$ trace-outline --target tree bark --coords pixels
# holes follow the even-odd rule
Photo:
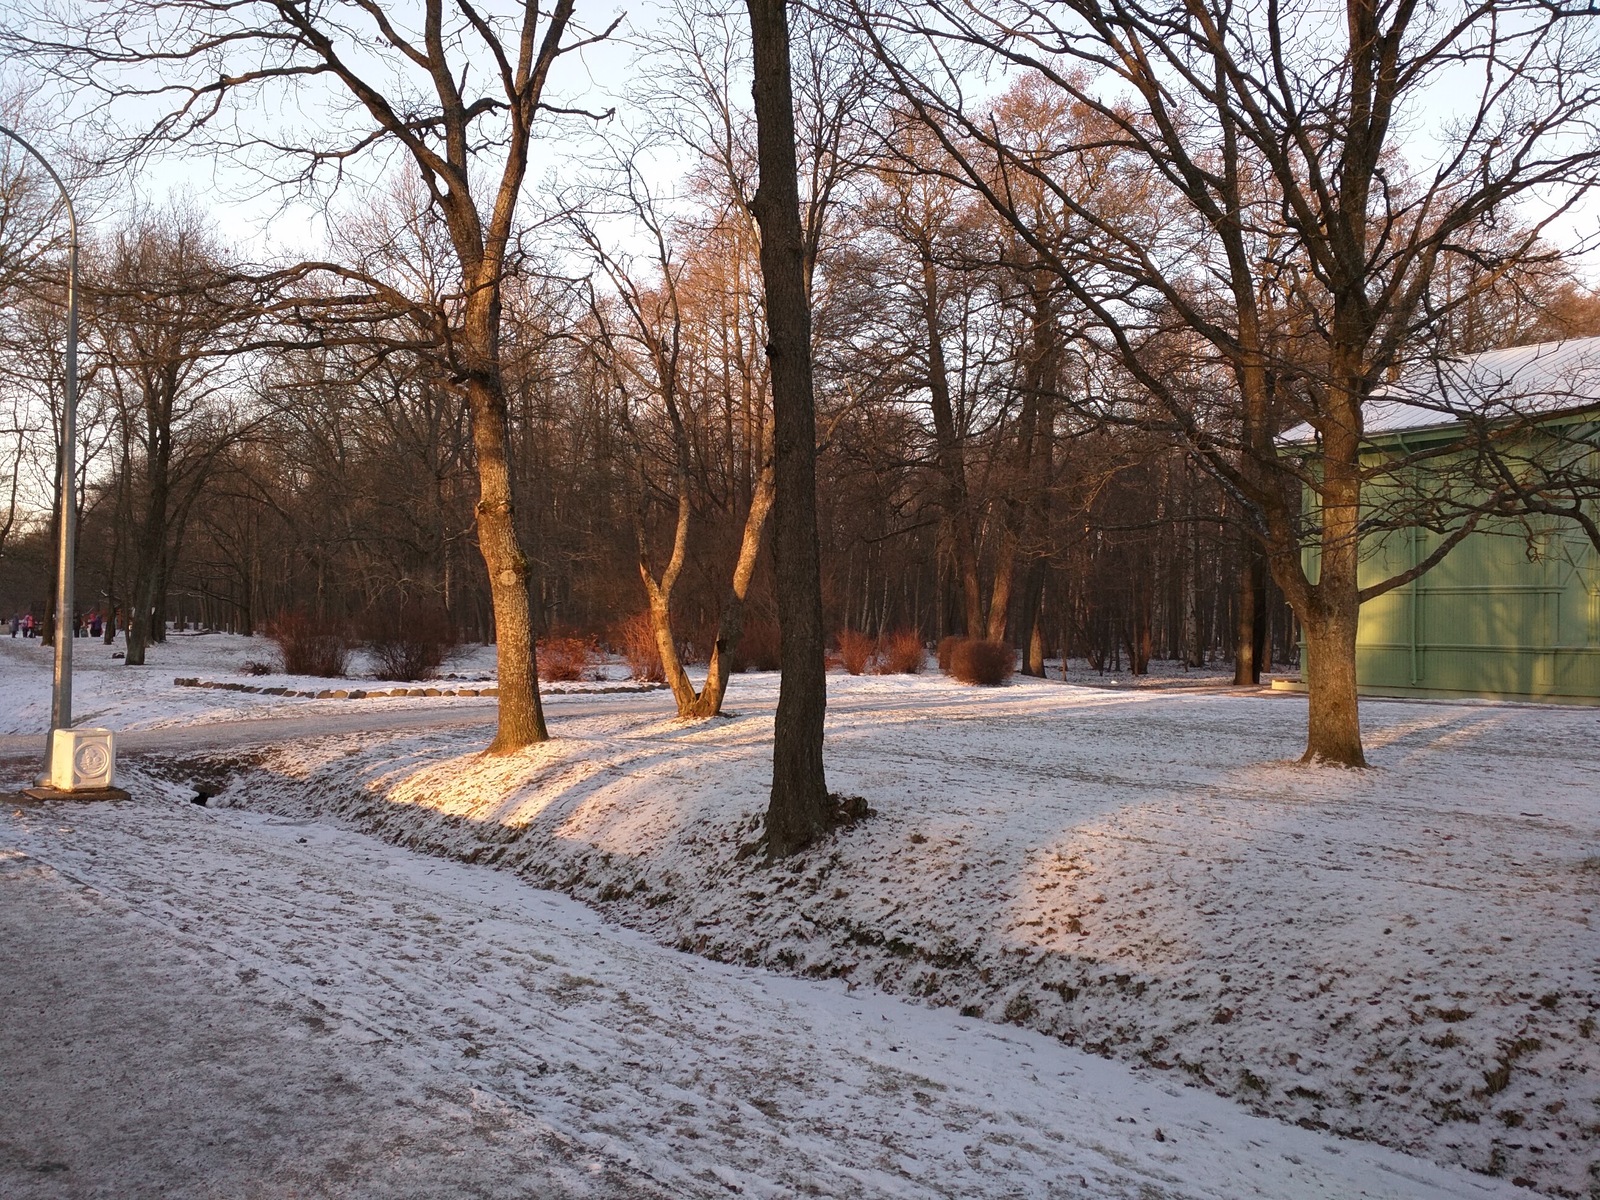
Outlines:
[[[760,549],[768,515],[773,503],[774,487],[773,471],[770,467],[762,473],[753,495],[728,596],[721,615],[718,634],[710,659],[706,683],[686,714],[680,709],[680,715],[703,720],[720,713],[731,671],[732,659],[741,635],[744,606]]]
[[[1366,767],[1362,745],[1357,694],[1356,641],[1360,606],[1359,569],[1361,476],[1359,454],[1361,423],[1359,391],[1348,389],[1323,431],[1324,450],[1320,486],[1320,563],[1317,584],[1303,590],[1300,615],[1307,643],[1306,680],[1309,697],[1307,747],[1301,761]],[[1300,563],[1284,563],[1298,574]]]
[[[1321,762],[1356,767],[1367,766],[1361,739],[1357,688],[1356,653],[1357,613],[1342,610],[1324,611],[1302,621],[1307,656],[1303,669],[1309,696],[1307,747],[1301,761],[1307,763]]]
[[[976,637],[985,631],[976,534],[966,480],[963,439],[955,418],[939,324],[939,284],[930,246],[921,245],[923,285],[922,305],[928,358],[928,386],[936,440],[936,465],[943,482],[943,501],[962,597],[966,636]]]
[[[1254,537],[1246,533],[1240,540],[1241,561],[1237,584],[1237,619],[1235,631],[1235,665],[1234,686],[1258,686],[1261,681],[1262,668],[1261,655],[1264,639],[1266,612],[1266,563],[1264,553]]]
[[[503,754],[549,739],[538,691],[532,618],[528,585],[529,565],[517,538],[508,449],[509,435],[507,405],[497,371],[469,382],[468,392],[473,418],[473,434],[479,481],[479,498],[476,508],[479,545],[489,577],[494,622],[499,691],[497,731],[486,753]]]
[[[815,488],[815,422],[811,354],[811,319],[800,217],[786,0],[746,0],[751,22],[753,91],[757,129],[759,184],[751,206],[761,232],[760,257],[769,329],[768,351],[774,400],[775,497],[773,516],[780,644],[781,680],[774,735],[773,778],[765,829],[767,854],[776,859],[801,849],[830,827],[833,810],[824,775],[823,738],[826,707],[825,654]]]

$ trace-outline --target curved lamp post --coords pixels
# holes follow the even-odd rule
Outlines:
[[[59,189],[67,210],[69,235],[67,299],[68,317],[62,426],[60,506],[58,514],[57,585],[51,725],[47,738],[46,771],[48,775],[55,730],[71,728],[74,579],[75,547],[75,454],[77,387],[78,299],[78,232],[74,206],[64,182],[41,152],[14,130],[0,124],[0,133],[15,141],[40,164]]]

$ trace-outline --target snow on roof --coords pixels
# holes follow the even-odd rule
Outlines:
[[[1498,421],[1519,417],[1550,415],[1600,404],[1600,336],[1519,346],[1424,365],[1405,372],[1398,381],[1380,387],[1364,406],[1364,433],[1371,435],[1447,427],[1468,419]],[[1281,435],[1284,443],[1312,441],[1313,427],[1303,422]]]

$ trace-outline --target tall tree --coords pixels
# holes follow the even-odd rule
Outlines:
[[[253,309],[233,282],[217,248],[193,212],[172,211],[136,223],[118,233],[102,254],[93,255],[89,274],[90,328],[98,344],[101,384],[114,408],[123,445],[121,486],[128,490],[131,507],[126,666],[143,666],[149,643],[164,640],[165,601],[173,563],[195,504],[215,463],[248,424],[238,391],[247,362],[231,353],[247,331]]]
[[[703,687],[696,689],[683,666],[673,624],[673,598],[676,585],[691,557],[694,475],[691,422],[697,422],[696,389],[690,381],[699,366],[702,380],[709,380],[711,322],[731,315],[689,302],[700,267],[719,275],[741,251],[741,229],[713,226],[683,261],[673,248],[671,232],[631,155],[617,167],[619,181],[613,194],[656,250],[647,270],[632,257],[610,249],[586,213],[572,212],[572,225],[610,287],[606,297],[592,296],[596,355],[622,397],[621,410],[638,449],[641,476],[647,475],[646,460],[656,456],[665,460],[674,512],[670,552],[658,572],[652,564],[646,514],[649,487],[644,479],[634,521],[639,570],[658,653],[680,717],[702,719],[720,714],[743,626],[744,610],[773,499],[775,470],[766,450],[766,409],[760,381],[745,380],[744,391],[755,394],[754,433],[760,448],[730,585],[723,601]],[[649,443],[656,440],[666,443],[662,453]],[[733,366],[723,354],[723,372]]]
[[[1336,13],[1308,4],[1242,10],[1224,0],[1066,0],[1058,5],[1021,0],[985,8],[931,0],[886,9],[856,4],[857,25],[970,181],[1100,320],[1107,345],[1153,400],[1160,417],[1237,496],[1304,631],[1310,702],[1306,760],[1363,765],[1354,646],[1360,602],[1414,579],[1438,562],[1475,523],[1464,517],[1415,568],[1378,581],[1360,578],[1364,489],[1374,480],[1363,423],[1365,402],[1398,367],[1426,352],[1445,313],[1467,301],[1436,286],[1451,260],[1478,258],[1494,277],[1538,249],[1538,235],[1600,180],[1600,147],[1592,121],[1600,95],[1600,28],[1585,7],[1526,2],[1419,5],[1403,0],[1354,0]],[[1010,144],[966,95],[964,65],[973,57],[1000,62],[1057,90],[1073,106],[1082,135],[1049,147]],[[1178,390],[1144,355],[1141,334],[1166,321],[1192,331],[1231,375],[1238,400],[1227,421]],[[1011,197],[1009,179],[1040,182],[1096,233],[1092,276],[1056,255]],[[1155,188],[1169,200],[1165,224],[1130,223],[1099,208],[1107,189],[1084,194],[1064,185],[1063,165],[1116,148],[1120,187]],[[1401,147],[1402,132],[1424,120],[1446,93],[1460,105],[1427,142]],[[1310,426],[1315,451],[1282,445],[1274,435],[1296,419]],[[1300,503],[1302,485],[1316,496],[1309,527]],[[1510,237],[1521,204],[1539,206]],[[1115,278],[1119,286],[1097,289],[1094,276]],[[934,47],[936,54],[908,55],[906,46]]]
[[[825,650],[815,484],[816,432],[811,345],[811,312],[798,184],[787,0],[746,0],[751,24],[753,89],[759,180],[751,207],[761,230],[760,257],[766,303],[774,409],[775,493],[773,519],[782,669],[774,738],[773,777],[765,829],[768,854],[781,858],[805,846],[828,828],[833,814],[822,759],[826,707]]]
[[[521,253],[519,215],[537,127],[573,110],[550,99],[552,72],[560,58],[610,32],[588,35],[573,24],[575,0],[520,4],[505,14],[465,0],[401,10],[363,0],[314,5],[292,0],[117,0],[55,21],[43,17],[6,33],[6,47],[62,79],[105,97],[108,129],[130,159],[174,146],[237,158],[292,191],[323,193],[401,159],[422,179],[430,209],[444,225],[455,260],[455,289],[445,298],[408,296],[384,281],[360,278],[356,282],[414,319],[441,366],[441,379],[462,394],[470,410],[479,486],[477,530],[492,595],[499,664],[499,724],[490,752],[509,752],[548,737],[537,688],[527,557],[517,530],[508,403],[501,357],[504,286]],[[315,110],[302,130],[259,127],[259,106],[279,115],[290,93]],[[360,276],[340,264],[324,264],[333,275]]]

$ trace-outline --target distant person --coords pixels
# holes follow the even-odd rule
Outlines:
[[[11,616],[9,621],[11,638],[16,637],[21,624],[20,615],[14,612]]]
[[[92,610],[89,615],[89,635],[93,638],[97,638],[101,637],[103,630],[103,621],[101,612],[97,608]]]
[[[30,611],[23,616],[22,621],[23,633],[25,639],[33,637],[35,624],[34,615]]]

